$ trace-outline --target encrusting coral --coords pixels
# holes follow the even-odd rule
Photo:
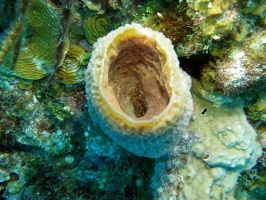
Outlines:
[[[206,89],[211,88],[214,90],[220,90],[226,93],[236,93],[252,86],[259,82],[264,82],[266,79],[266,60],[265,56],[266,46],[266,31],[259,30],[244,41],[242,45],[232,45],[227,51],[227,55],[221,59],[223,61],[218,61],[214,66],[210,66],[206,68],[202,71],[202,81]]]
[[[88,103],[90,115],[95,122],[99,123],[104,132],[108,135],[116,142],[135,154],[140,156],[153,157],[158,157],[170,151],[179,139],[182,133],[189,121],[193,108],[191,96],[190,92],[191,80],[189,76],[179,68],[179,63],[170,40],[166,38],[162,33],[156,32],[137,24],[127,25],[109,33],[106,37],[100,38],[94,46],[94,50],[85,76]]]
[[[82,0],[84,4],[85,4],[88,9],[96,11],[100,11],[102,7],[102,3],[101,0],[100,1],[98,0],[94,1],[96,0]]]
[[[213,199],[217,200],[224,199],[244,199],[242,198],[237,198],[235,187],[239,174],[243,171],[251,168],[255,165],[258,158],[262,153],[260,144],[256,140],[256,132],[248,122],[243,111],[243,106],[242,102],[238,102],[222,105],[218,107],[211,103],[201,98],[201,92],[197,90],[201,87],[199,83],[193,80],[192,89],[192,93],[194,104],[194,110],[191,121],[188,127],[188,131],[192,134],[200,137],[197,142],[193,144],[192,149],[185,164],[180,162],[180,148],[176,148],[174,152],[169,156],[167,160],[157,160],[157,167],[154,176],[157,179],[153,186],[157,199],[171,199],[190,200],[198,199],[203,200]],[[165,163],[172,163],[167,169]],[[167,184],[161,180],[168,180]]]
[[[206,16],[211,16],[216,15],[223,14],[231,4],[233,4],[237,2],[237,0],[212,0],[214,1],[208,0],[197,0],[195,1],[188,1],[189,3],[189,7],[197,11],[199,11]]]
[[[194,106],[195,110],[193,114],[193,119],[189,126],[189,131],[191,132],[200,134],[203,140],[193,145],[192,152],[189,156],[187,164],[182,167],[180,171],[184,178],[184,187],[181,194],[180,199],[220,199],[222,194],[224,198],[233,199],[243,199],[241,198],[236,198],[235,186],[239,173],[252,167],[256,164],[257,159],[261,156],[262,152],[260,144],[256,140],[256,132],[248,122],[243,111],[243,103],[240,101],[218,107],[214,107],[211,103],[200,98],[200,95],[196,89],[193,93]],[[195,85],[200,83],[193,82],[193,90]]]

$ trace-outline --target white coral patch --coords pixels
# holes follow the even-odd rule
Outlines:
[[[244,65],[244,62],[247,58],[244,52],[242,50],[241,52],[237,52],[229,63],[230,63],[230,67],[227,66],[229,65],[223,65],[220,70],[222,71],[222,73],[226,79],[227,81],[224,82],[225,87],[229,85],[235,84],[236,87],[238,87],[243,84],[242,83],[243,79],[246,77],[247,73],[246,69]]]
[[[202,200],[240,199],[235,197],[235,188],[239,174],[243,171],[251,168],[256,164],[257,158],[261,156],[262,152],[260,144],[256,140],[256,132],[248,122],[243,111],[243,103],[240,101],[234,104],[228,105],[222,105],[219,107],[214,107],[211,103],[200,98],[193,87],[194,112],[193,115],[197,117],[189,124],[188,129],[190,133],[202,133],[202,140],[194,144],[192,148],[192,153],[188,155],[187,164],[181,164],[177,167],[173,165],[165,165],[165,163],[172,163],[180,158],[180,151],[173,152],[167,159],[169,160],[157,159],[153,180],[155,182],[152,186],[155,192],[156,199]],[[169,181],[174,180],[172,177],[176,177],[177,186],[175,186]],[[204,115],[201,114],[203,109],[207,109]],[[183,177],[182,181],[178,180],[179,176]],[[176,195],[176,191],[179,191]]]

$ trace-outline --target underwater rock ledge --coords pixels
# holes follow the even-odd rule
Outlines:
[[[94,122],[98,123],[103,131],[117,143],[136,155],[154,158],[162,155],[172,150],[175,145],[179,141],[183,131],[188,124],[193,110],[193,105],[192,98],[190,93],[191,81],[190,77],[179,67],[179,62],[170,41],[163,34],[148,28],[144,28],[138,24],[134,24],[121,27],[102,38],[94,45],[94,49],[85,77],[87,95],[89,111]]]

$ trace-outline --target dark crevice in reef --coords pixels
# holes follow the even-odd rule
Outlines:
[[[34,154],[38,156],[46,156],[47,154],[44,150],[38,147],[29,145],[22,144],[16,141],[15,140],[15,139],[9,136],[7,136],[4,141],[3,138],[0,138],[0,152],[28,152]]]
[[[200,80],[201,76],[201,72],[203,68],[204,67],[210,63],[208,62],[214,61],[214,57],[212,55],[201,52],[195,55],[193,55],[189,57],[180,57],[178,58],[180,62],[180,67],[191,76],[196,79],[199,80]]]

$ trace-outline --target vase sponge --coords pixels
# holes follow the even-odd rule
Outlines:
[[[100,39],[95,43],[93,53],[86,72],[85,78],[89,112],[93,120],[98,123],[103,131],[116,142],[131,152],[139,156],[152,157],[158,157],[172,150],[178,141],[188,123],[192,113],[193,107],[193,101],[190,93],[191,81],[190,77],[179,67],[179,62],[170,41],[161,33],[145,28],[138,24],[132,24],[123,26],[111,32],[106,36]]]

